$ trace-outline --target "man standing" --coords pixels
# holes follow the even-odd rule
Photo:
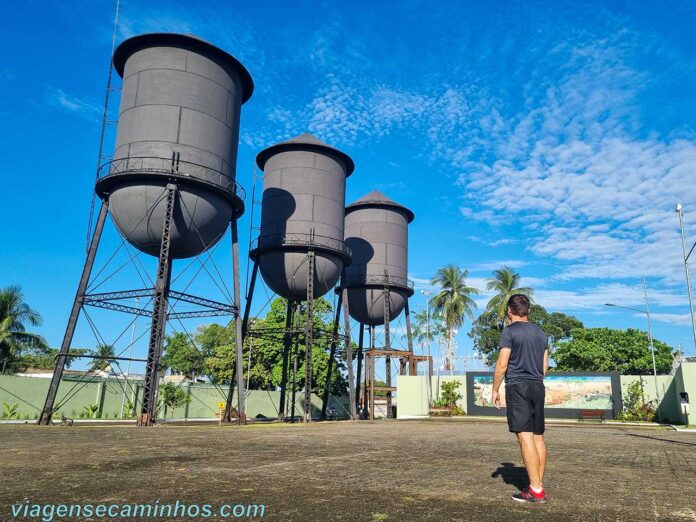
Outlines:
[[[522,294],[515,294],[508,300],[506,314],[510,322],[503,330],[500,343],[500,351],[495,370],[492,397],[494,405],[499,409],[501,405],[499,389],[504,377],[506,383],[505,390],[509,430],[516,434],[530,482],[529,487],[514,495],[513,499],[520,502],[539,503],[546,502],[543,479],[547,458],[547,452],[543,434],[545,430],[544,413],[545,390],[543,380],[548,368],[548,340],[546,334],[537,326],[528,321],[530,302],[529,298]]]

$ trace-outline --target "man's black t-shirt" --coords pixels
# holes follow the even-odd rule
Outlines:
[[[511,354],[505,378],[506,386],[524,381],[543,381],[544,373],[544,354],[548,345],[548,338],[542,329],[532,323],[521,321],[516,321],[503,329],[500,344],[500,348],[511,348]]]

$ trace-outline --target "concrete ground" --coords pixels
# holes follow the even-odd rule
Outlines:
[[[27,498],[31,502],[76,503],[159,502],[247,503],[266,504],[266,520],[345,520],[357,521],[466,520],[696,520],[696,433],[679,433],[665,429],[598,425],[551,425],[547,431],[550,459],[546,480],[549,502],[544,505],[519,505],[509,497],[527,482],[514,438],[500,422],[445,419],[424,421],[329,422],[304,425],[259,425],[243,427],[169,426],[141,429],[131,426],[84,426],[43,428],[30,426],[0,426],[0,520],[11,520],[10,506]]]

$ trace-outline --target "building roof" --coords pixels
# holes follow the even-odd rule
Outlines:
[[[364,208],[371,207],[375,208],[386,207],[390,207],[402,211],[406,216],[409,223],[412,222],[415,216],[411,210],[389,198],[380,191],[375,189],[346,207],[346,214],[359,208]]]
[[[350,176],[354,170],[354,162],[347,154],[329,145],[308,133],[304,133],[279,143],[273,145],[261,151],[257,156],[256,161],[258,166],[263,170],[268,159],[274,155],[284,151],[295,150],[313,151],[334,156],[341,160],[344,164],[346,172],[346,177]]]

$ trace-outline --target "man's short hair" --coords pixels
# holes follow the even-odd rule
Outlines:
[[[523,294],[513,294],[509,299],[507,303],[507,307],[511,313],[517,316],[522,317],[528,316],[531,304],[529,297]]]

